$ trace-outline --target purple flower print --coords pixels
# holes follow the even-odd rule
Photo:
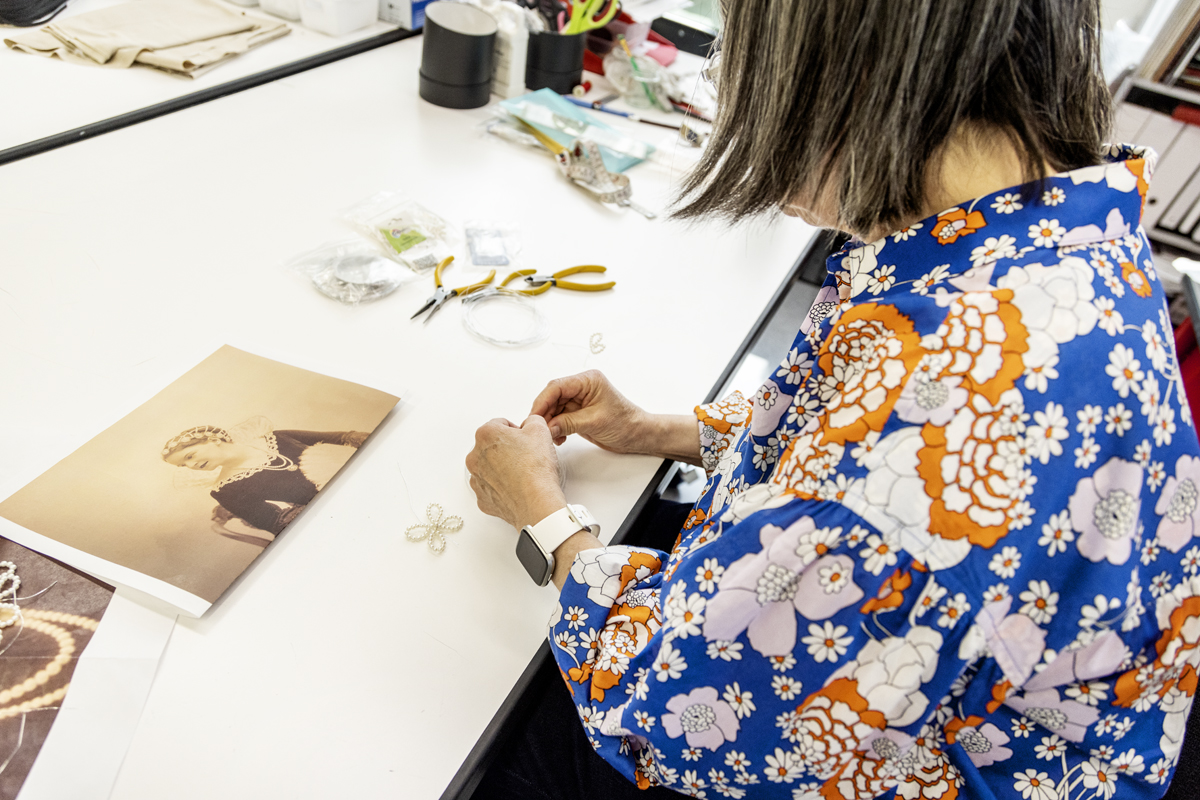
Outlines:
[[[726,742],[735,741],[740,727],[736,713],[728,703],[720,699],[714,687],[700,687],[687,694],[680,694],[673,697],[665,704],[669,713],[662,716],[663,727],[670,739],[684,736],[689,747],[705,747],[716,752]]]
[[[1154,511],[1161,516],[1156,535],[1160,543],[1173,552],[1179,552],[1195,535],[1195,517],[1200,495],[1200,459],[1185,455],[1177,459],[1174,476],[1168,478]]]
[[[828,555],[825,542],[839,538],[837,529],[816,529],[811,517],[803,517],[785,530],[773,525],[765,525],[760,531],[761,552],[746,554],[729,566],[720,583],[718,593],[709,601],[703,631],[706,640],[734,640],[743,632],[747,632],[750,644],[756,651],[767,656],[791,653],[797,643],[797,611],[812,621],[827,619],[839,610],[862,600],[863,592],[852,580],[854,561],[846,555]],[[805,542],[816,546],[800,548]]]
[[[820,289],[809,311],[801,325],[801,332],[807,334],[814,326],[818,325],[836,310],[839,303],[838,291],[836,286],[826,286]]]
[[[1079,481],[1068,505],[1072,527],[1080,534],[1076,541],[1080,553],[1093,562],[1105,560],[1117,565],[1124,564],[1129,558],[1138,521],[1143,473],[1142,467],[1136,463],[1113,457],[1092,475]]]
[[[1003,746],[1010,741],[1010,737],[990,722],[978,727],[969,726],[959,729],[956,734],[955,743],[964,749],[972,762],[977,767],[989,766],[997,762],[1006,760],[1012,756],[1012,750]]]
[[[1056,689],[1050,688],[1036,691],[1028,691],[1018,696],[1011,696],[1005,700],[1005,705],[1015,710],[1027,718],[1070,741],[1082,742],[1089,728],[1099,717],[1099,709],[1070,699],[1062,700]]]

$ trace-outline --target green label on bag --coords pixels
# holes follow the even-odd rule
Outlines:
[[[386,240],[393,248],[396,252],[401,253],[426,240],[425,236],[422,232],[415,228],[409,228],[405,229],[380,229]]]

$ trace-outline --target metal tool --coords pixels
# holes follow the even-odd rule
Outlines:
[[[442,277],[443,270],[454,260],[454,256],[449,256],[439,263],[435,270],[436,291],[410,319],[414,319],[428,310],[428,314],[423,321],[427,325],[436,313],[450,298],[466,295],[479,290],[491,283],[496,273],[492,269],[484,279],[476,283],[453,289],[447,289],[443,286]]]
[[[526,269],[513,272],[500,284],[501,289],[523,295],[530,296],[541,294],[553,287],[574,291],[593,292],[611,289],[616,285],[615,281],[595,283],[581,283],[563,280],[566,277],[582,273],[606,273],[606,267],[598,265],[580,265],[561,270],[550,275],[536,273],[535,269]],[[518,278],[522,278],[527,288],[508,289],[506,285]]]

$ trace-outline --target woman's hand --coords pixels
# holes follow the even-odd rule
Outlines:
[[[531,414],[545,419],[555,444],[562,444],[570,434],[577,434],[605,450],[626,454],[647,454],[700,464],[699,435],[695,420],[690,416],[678,416],[649,414],[623,396],[600,371],[590,371],[551,381],[533,402]]]
[[[538,523],[548,515],[566,506],[566,500],[560,486],[557,457],[549,429],[541,416],[530,416],[519,427],[504,419],[494,419],[480,427],[476,433],[476,445],[466,458],[471,488],[475,491],[480,511],[503,519],[516,528]]]

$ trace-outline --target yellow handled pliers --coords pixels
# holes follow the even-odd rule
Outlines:
[[[435,270],[436,291],[410,319],[414,319],[421,314],[428,311],[424,324],[428,323],[442,306],[452,297],[466,295],[479,290],[491,283],[496,273],[492,269],[483,280],[469,285],[453,289],[447,289],[443,286],[442,277],[443,270],[455,259],[452,255],[440,262]]]
[[[615,281],[596,283],[583,283],[561,280],[565,277],[581,273],[605,273],[607,268],[599,265],[580,265],[561,270],[551,275],[538,274],[532,269],[519,270],[510,274],[500,286],[506,290],[529,296],[543,293],[553,286],[567,290],[592,292],[610,289],[615,286]],[[527,288],[507,289],[507,284],[519,277],[523,278]]]

